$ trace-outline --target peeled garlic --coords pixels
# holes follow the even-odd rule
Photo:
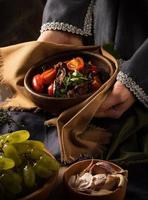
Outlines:
[[[107,177],[106,174],[97,174],[93,176],[93,181],[94,185],[99,185],[105,183]]]
[[[114,170],[112,166],[110,164],[102,162],[98,162],[94,164],[91,162],[87,168],[83,170],[80,174],[78,174],[71,176],[69,180],[69,185],[74,189],[83,192],[87,193],[91,193],[93,194],[97,192],[98,193],[99,191],[102,192],[112,191],[118,187],[123,184],[124,180],[124,170],[122,171],[118,171]]]

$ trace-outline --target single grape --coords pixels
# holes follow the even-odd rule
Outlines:
[[[41,178],[48,178],[52,176],[53,172],[50,170],[39,161],[41,160],[37,161],[35,165],[34,166],[35,173]]]
[[[0,156],[0,170],[7,170],[13,168],[15,165],[15,163],[12,159],[8,158],[3,157],[5,156]]]
[[[11,133],[7,135],[5,139],[7,141],[5,142],[14,143],[21,143],[27,140],[30,136],[29,132],[25,130],[18,130],[20,131],[16,131]]]
[[[35,140],[28,140],[23,143],[25,143],[29,145],[30,147],[40,150],[45,150],[45,146],[43,142]]]
[[[36,182],[35,183],[36,179],[36,178],[34,170],[32,166],[28,164],[28,165],[25,166],[23,170],[23,174],[24,182],[26,186],[26,187],[30,188],[34,186],[35,186]]]
[[[1,180],[3,184],[7,191],[13,194],[17,194],[21,193],[22,189],[22,185],[21,184],[22,180],[20,175],[13,171],[8,171],[10,172],[4,173],[1,175]]]
[[[23,141],[25,142],[13,144],[17,150],[19,154],[23,154],[32,152],[32,150],[37,151],[36,155],[37,154],[38,154],[41,149],[43,151],[45,148],[43,143],[39,141],[27,140],[28,141]]]
[[[3,147],[2,149],[4,153],[4,156],[13,160],[14,161],[16,166],[19,166],[22,162],[20,156],[19,156],[17,151],[13,144],[10,144],[6,143]]]
[[[40,158],[40,161],[42,164],[43,165],[49,169],[50,170],[54,171],[58,171],[60,166],[58,162],[53,158],[50,156],[45,152],[44,153]]]
[[[39,149],[32,148],[29,154],[28,155],[29,158],[35,161],[39,160],[42,155],[43,155],[43,151],[37,150]]]
[[[13,145],[16,149],[19,155],[23,154],[28,153],[30,152],[32,148],[26,143],[24,142],[20,143],[13,144]]]

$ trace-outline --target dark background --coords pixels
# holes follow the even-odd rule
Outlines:
[[[46,0],[0,0],[0,47],[6,46],[22,42],[25,42],[37,39],[40,33],[40,29],[42,22],[42,15],[44,6],[46,2]]]

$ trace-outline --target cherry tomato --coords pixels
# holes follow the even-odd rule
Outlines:
[[[102,84],[100,80],[96,75],[93,80],[91,85],[92,85],[93,90],[97,90]]]
[[[52,68],[50,69],[45,71],[41,74],[43,81],[43,83],[48,85],[53,82],[56,77],[56,69]]]
[[[49,85],[48,90],[48,95],[50,96],[54,96],[55,88],[55,87],[54,83],[53,83]]]
[[[41,93],[42,92],[44,87],[43,82],[43,80],[40,74],[38,74],[34,76],[32,80],[32,86],[35,91]]]
[[[75,57],[77,58],[74,58],[67,62],[67,68],[70,70],[75,71],[73,70],[81,71],[84,67],[84,62],[83,58],[79,57]]]
[[[89,69],[90,72],[95,73],[97,72],[97,67],[95,65],[91,65]]]

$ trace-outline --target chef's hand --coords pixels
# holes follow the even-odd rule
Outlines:
[[[101,107],[100,106],[98,113],[100,118],[101,117],[118,118],[120,118],[123,113],[127,110],[134,104],[135,100],[135,98],[128,88],[125,87],[120,81],[116,81],[111,92]]]
[[[45,31],[42,33],[41,34],[37,40],[39,41],[52,43],[63,44],[75,45],[79,45],[79,46],[83,45],[83,43],[81,37],[70,33],[60,31],[56,31],[48,30],[50,31]]]

